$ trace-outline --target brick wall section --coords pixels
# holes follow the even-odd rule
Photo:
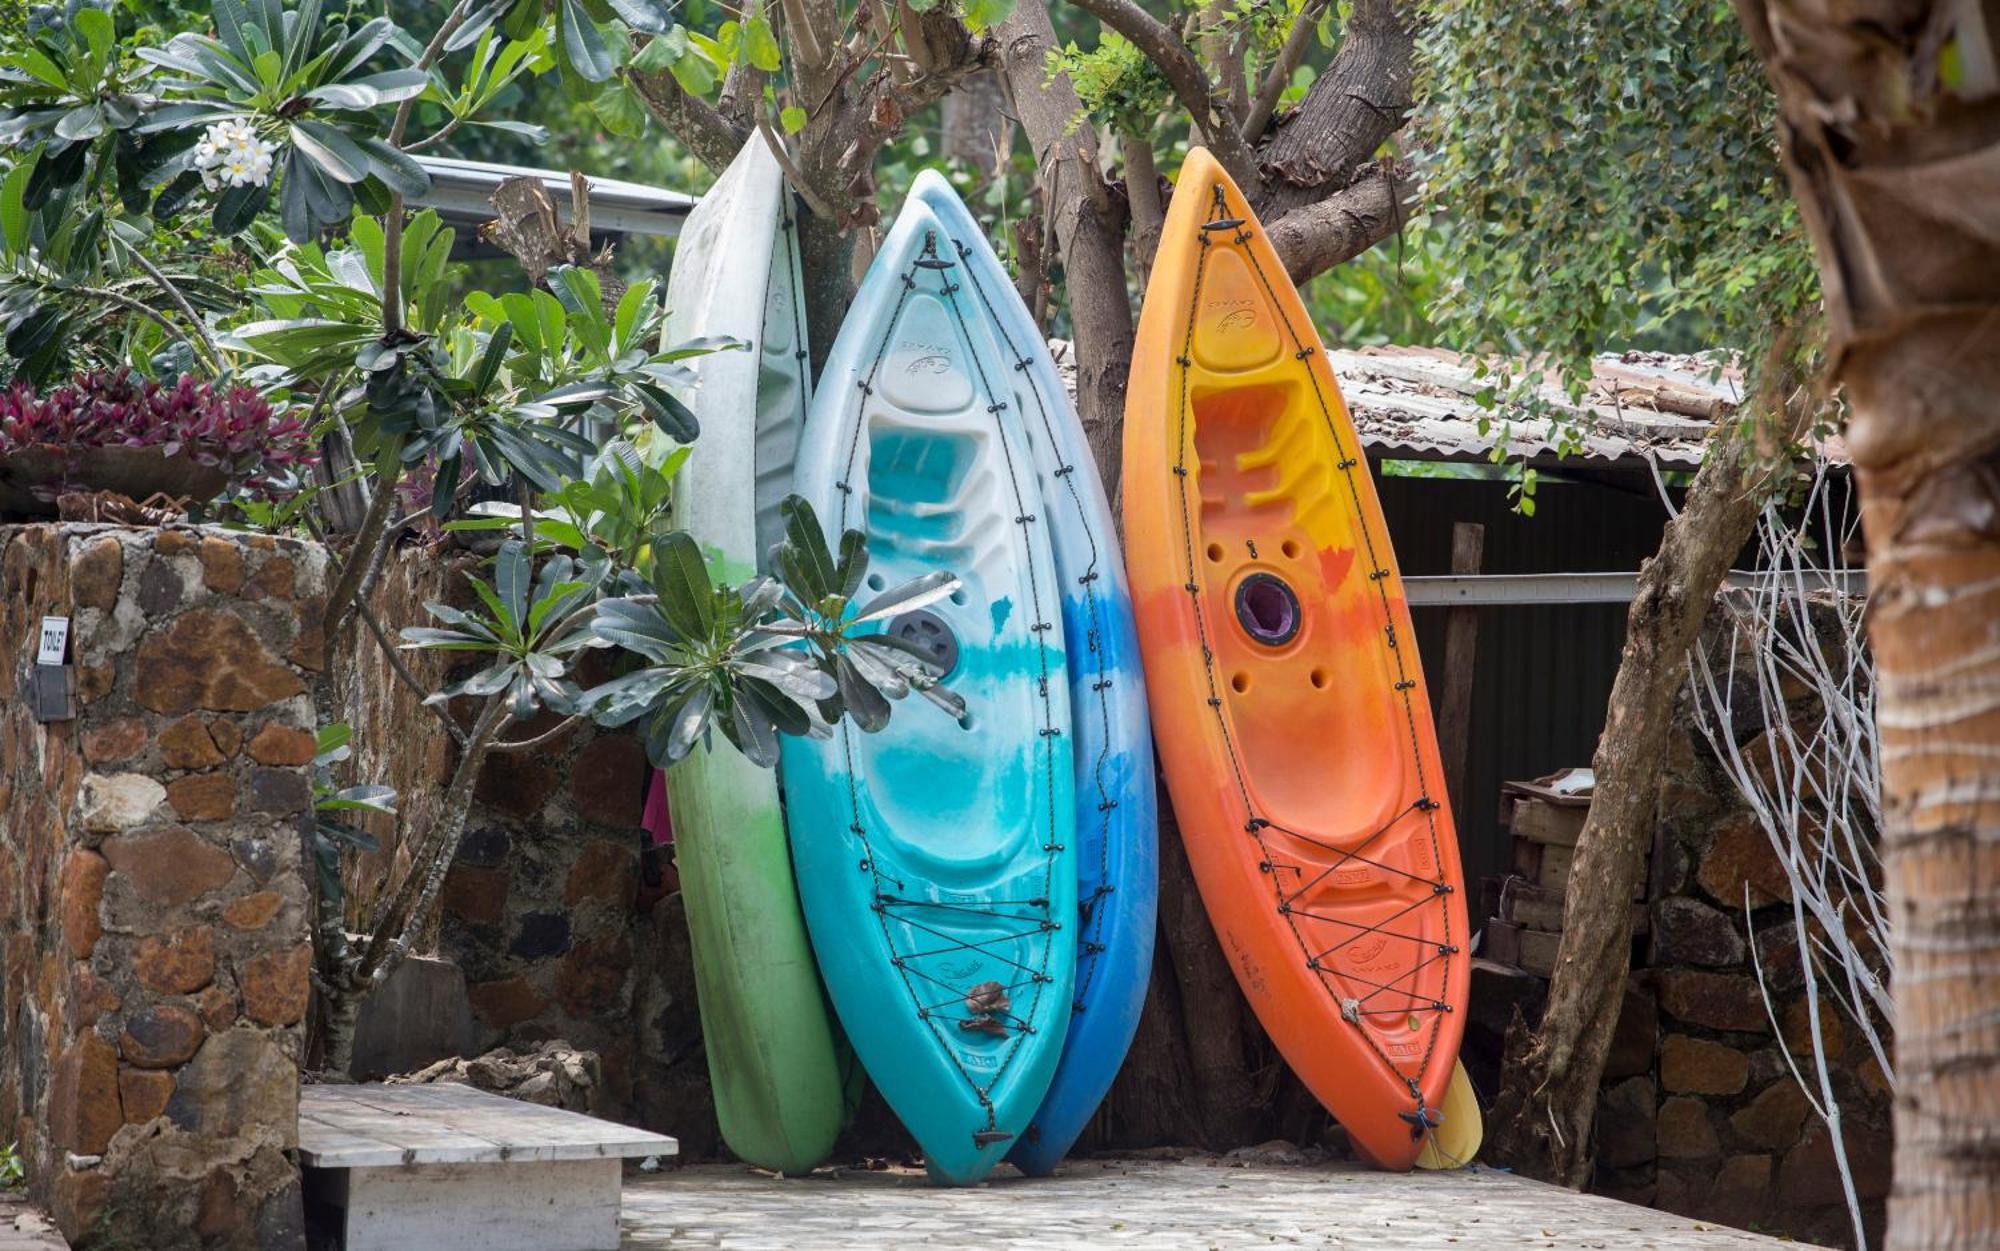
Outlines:
[[[0,921],[5,977],[0,1032],[0,1136],[20,1140],[34,1191],[75,1244],[288,1248],[303,1243],[296,1165],[297,1064],[309,985],[308,905],[298,824],[309,815],[314,681],[326,560],[318,547],[208,528],[141,529],[88,525],[0,527]],[[45,613],[70,616],[79,713],[73,721],[36,724],[21,683]]]

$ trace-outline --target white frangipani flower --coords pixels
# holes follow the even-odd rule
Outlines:
[[[265,185],[270,179],[276,147],[258,136],[252,127],[236,122],[220,122],[210,125],[194,148],[194,162],[207,188],[212,191],[225,187]]]

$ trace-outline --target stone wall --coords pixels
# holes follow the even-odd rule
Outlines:
[[[1813,1075],[1811,1031],[1786,873],[1762,830],[1698,729],[1685,695],[1678,707],[1661,773],[1657,822],[1645,906],[1646,934],[1635,942],[1634,965],[1604,1078],[1597,1118],[1597,1191],[1687,1216],[1834,1245],[1853,1245],[1853,1232],[1826,1126],[1814,1112],[1791,1067]],[[1890,1090],[1861,1030],[1823,993],[1821,1023],[1848,1150],[1872,1245],[1879,1242],[1890,1179]],[[1503,1034],[1516,1009],[1533,1022],[1547,983],[1524,970],[1476,960],[1466,1055],[1468,1067],[1482,1091],[1496,1090]],[[1744,717],[1732,728],[1746,757],[1756,760],[1761,724]],[[1716,618],[1704,644],[1716,652],[1717,673],[1727,672]],[[1792,713],[1817,717],[1802,701]]]
[[[712,1150],[715,1134],[684,922],[669,853],[652,847],[639,829],[649,769],[638,739],[583,723],[525,752],[494,754],[483,767],[457,858],[442,892],[434,949],[463,969],[480,1049],[564,1040],[600,1054],[603,1082],[596,1111],[680,1137],[684,1154],[698,1158]],[[336,676],[346,716],[355,729],[355,780],[394,785],[400,794],[404,830],[419,830],[437,808],[442,782],[456,765],[456,750],[432,713],[389,672],[374,641],[362,636]],[[426,600],[462,605],[471,598],[463,575],[476,558],[450,549],[409,548],[395,555],[373,598],[378,618],[389,627],[426,621]],[[357,907],[405,869],[392,829],[382,828],[384,849],[358,863],[349,894]],[[450,680],[442,654],[404,653],[421,681],[434,687]],[[509,727],[502,737],[526,741],[555,728],[561,719],[546,713],[524,726]],[[579,662],[585,686],[610,676],[598,652]],[[477,711],[468,703],[450,710],[465,725]]]
[[[1763,830],[1743,804],[1682,708],[1663,780],[1651,910],[1653,934],[1645,957],[1658,1007],[1659,1039],[1652,1070],[1606,1089],[1605,1106],[1617,1110],[1600,1140],[1601,1184],[1681,1215],[1780,1232],[1811,1241],[1851,1245],[1852,1230],[1826,1127],[1812,1110],[1786,1059],[1813,1074],[1811,1030],[1787,878]],[[1822,993],[1821,1025],[1855,1182],[1871,1227],[1870,1245],[1880,1241],[1891,1166],[1890,1090],[1859,1028]],[[1654,1151],[1647,1159],[1638,1131],[1651,1119]]]
[[[5,969],[0,1015],[0,1138],[19,1139],[33,1191],[76,1245],[286,1247],[303,1242],[296,1163],[297,1065],[309,988],[308,904],[298,824],[308,816],[324,553],[314,546],[209,528],[137,529],[89,525],[0,527],[0,812],[0,959]],[[36,723],[24,690],[43,614],[69,615],[77,697],[75,719]]]

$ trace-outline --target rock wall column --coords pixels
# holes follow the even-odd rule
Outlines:
[[[296,1149],[298,1070],[311,961],[301,822],[310,818],[315,713],[310,695],[326,560],[318,546],[209,528],[141,529],[88,525],[0,527],[0,927],[5,1002],[0,1034],[0,1134],[18,1138],[28,1159],[31,1188],[75,1245],[279,1248],[303,1245]],[[32,719],[23,682],[44,614],[70,616],[78,702],[76,719],[42,724]]]

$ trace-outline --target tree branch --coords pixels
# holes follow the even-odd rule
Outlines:
[[[584,719],[580,715],[570,715],[545,732],[524,740],[506,740],[496,739],[488,748],[489,755],[519,752],[534,749],[549,743],[576,726]]]
[[[1269,236],[1294,284],[1300,284],[1360,254],[1399,231],[1417,206],[1421,185],[1409,160],[1380,162],[1364,168],[1346,188],[1278,217],[1268,228]]]
[[[1392,0],[1358,0],[1344,27],[1342,43],[1331,64],[1313,82],[1295,113],[1277,130],[1262,154],[1264,167],[1271,175],[1264,197],[1252,196],[1254,206],[1267,222],[1323,196],[1326,186],[1345,186],[1353,171],[1369,160],[1403,124],[1411,106],[1414,39]]]
[[[1265,76],[1240,133],[1251,145],[1259,142],[1275,111],[1280,98],[1303,59],[1320,16],[1326,8],[1327,0],[1306,0],[1281,50]]]
[[[356,603],[356,613],[377,641],[386,660],[396,677],[423,701],[427,701],[431,693],[411,672],[370,607],[365,603]],[[450,736],[462,749],[466,744],[466,735],[441,704],[425,704],[432,708]]]
[[[750,132],[748,128],[736,125],[706,101],[688,94],[669,73],[639,74],[626,70],[625,78],[648,108],[672,134],[715,174],[724,170],[741,149]]]
[[[1074,0],[1077,6],[1090,12],[1141,50],[1159,69],[1185,107],[1190,111],[1212,152],[1246,195],[1254,199],[1263,184],[1256,158],[1245,143],[1227,109],[1214,95],[1207,73],[1185,43],[1166,26],[1131,0]]]
[[[402,298],[400,282],[400,248],[403,226],[403,198],[399,193],[392,196],[389,212],[385,215],[382,296],[384,339],[390,340],[402,330]],[[441,54],[446,43],[471,15],[473,0],[458,0],[422,52],[414,68],[427,71]],[[389,147],[400,148],[417,100],[412,96],[399,104],[386,137]]]
[[[171,336],[185,345],[193,356],[199,358],[202,354],[199,347],[191,337],[158,311],[137,300],[112,290],[89,286],[78,286],[71,289],[80,295],[109,302],[155,322]],[[217,357],[213,362],[219,374],[221,362]]]
[[[207,350],[212,364],[219,374],[224,368],[224,361],[220,351],[202,319],[180,290],[138,249],[127,248],[126,253],[153,281],[189,322],[191,327]]]
[[[816,195],[760,107],[760,114],[757,120],[757,129],[785,174],[787,179],[814,214],[831,219],[839,215]]]

